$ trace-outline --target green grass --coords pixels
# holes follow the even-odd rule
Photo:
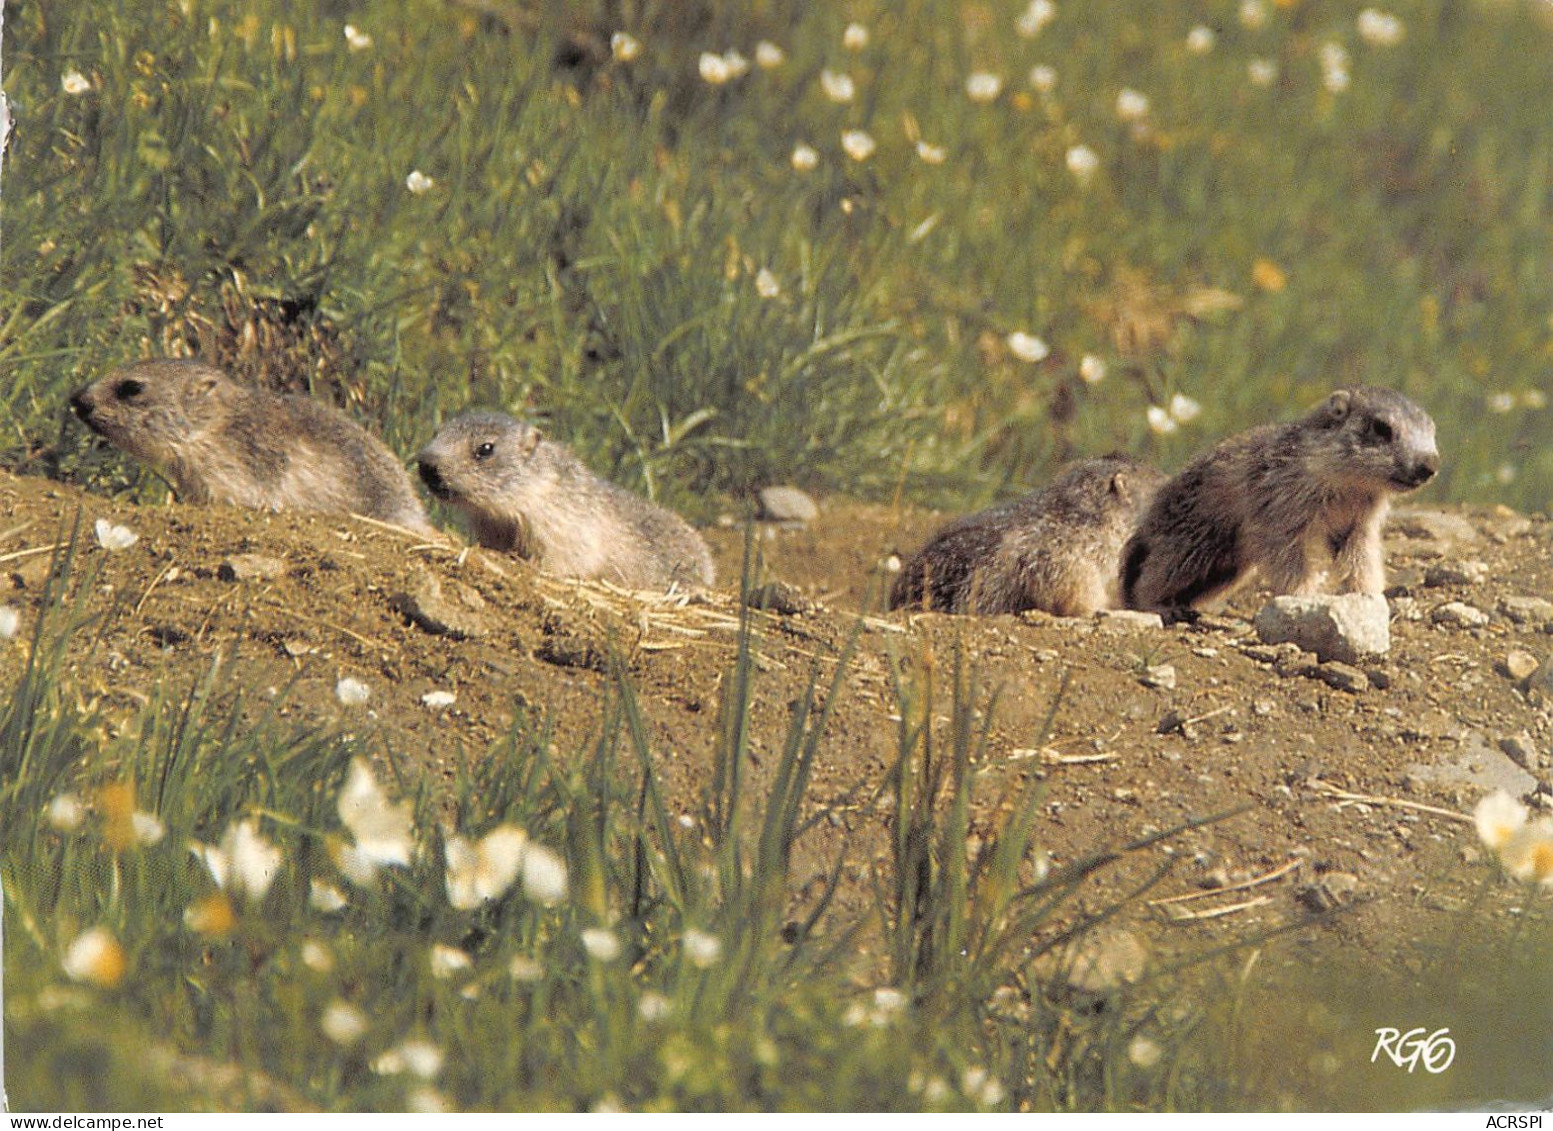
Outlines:
[[[1069,5],[1033,40],[1012,33],[1017,6],[914,1],[864,13],[871,41],[856,54],[841,46],[842,11],[795,4],[572,6],[566,24],[516,3],[494,17],[430,2],[339,8],[203,2],[11,8],[6,83],[21,120],[7,167],[0,320],[0,449],[7,463],[112,484],[141,477],[60,420],[67,389],[134,355],[200,349],[250,376],[336,399],[410,451],[446,416],[475,403],[539,415],[601,469],[695,512],[774,478],[863,495],[966,505],[1047,476],[1067,456],[1125,447],[1174,467],[1210,438],[1298,411],[1341,382],[1367,381],[1404,388],[1438,418],[1446,461],[1434,497],[1545,507],[1553,496],[1553,456],[1543,444],[1553,351],[1549,170],[1553,130],[1539,109],[1551,33],[1529,4],[1397,3],[1406,34],[1396,46],[1366,45],[1347,2],[1268,3],[1266,27],[1243,28],[1232,4]],[[762,37],[785,48],[784,64],[714,87],[696,74],[700,51],[753,50]],[[1143,410],[1180,392],[1204,404],[1204,414],[1169,437],[1150,433]],[[1331,42],[1347,49],[1351,84],[1338,94],[1323,87],[1320,50]],[[1014,359],[1004,341],[1014,330],[1039,335],[1052,350],[1039,364]],[[1149,98],[1144,137],[1116,118],[1123,87]],[[854,77],[855,101],[836,105],[818,89],[825,67]],[[1084,143],[1101,162],[1087,189],[1066,169],[1065,153]],[[861,165],[841,152],[843,128],[868,129],[879,148]],[[964,79],[975,69],[1003,77],[996,102],[972,103]],[[630,63],[609,58],[608,34],[626,26],[645,46]],[[1186,31],[1203,22],[1219,33],[1206,56],[1187,50]],[[1078,379],[1079,358],[1092,352],[1108,364],[1100,385]],[[799,141],[819,151],[818,168],[795,172],[788,159]],[[1029,89],[1034,64],[1057,69],[1050,94]],[[1277,65],[1271,86],[1249,81],[1253,59]],[[915,138],[944,148],[942,165],[918,160]],[[347,19],[372,37],[354,52],[342,32]],[[433,178],[428,193],[406,191],[412,169]],[[86,94],[64,92],[67,71],[91,81]],[[780,294],[757,293],[759,270],[770,270]]]

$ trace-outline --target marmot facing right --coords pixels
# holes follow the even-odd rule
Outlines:
[[[1392,495],[1421,487],[1439,467],[1434,422],[1419,406],[1398,392],[1371,386],[1337,390],[1308,416],[1288,424],[1263,426],[1229,438],[1190,463],[1160,490],[1122,554],[1121,589],[1128,607],[1167,612],[1192,607],[1223,594],[1256,571],[1274,594],[1309,595],[1325,591],[1379,594],[1385,588],[1381,532]]]
[[[666,588],[672,585],[712,585],[714,565],[704,540],[682,518],[592,473],[565,445],[546,439],[538,428],[499,413],[476,412],[449,421],[416,457],[422,480],[434,495],[458,508],[472,523],[477,542],[488,548],[514,552],[553,574],[582,578],[602,578],[633,589]]]
[[[891,592],[890,607],[986,615],[1036,609],[1062,616],[1081,616],[1120,605],[1117,584],[1120,550],[1156,489],[1166,478],[1158,471],[1120,454],[1075,462],[1052,484],[1020,499],[962,518],[942,530],[904,564]]]
[[[169,478],[180,501],[217,502],[258,509],[356,513],[433,534],[408,471],[383,444],[336,409],[306,396],[282,395],[236,383],[217,367],[193,360],[149,360],[126,366],[73,393],[70,407],[87,426],[119,448],[157,468]]]

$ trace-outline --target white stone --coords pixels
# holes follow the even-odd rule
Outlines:
[[[1335,660],[1352,665],[1365,657],[1385,655],[1390,649],[1389,610],[1384,597],[1377,594],[1345,594],[1302,597],[1290,596],[1276,597],[1259,611],[1253,622],[1260,639],[1269,644],[1292,642],[1304,650],[1314,652],[1321,661]]]

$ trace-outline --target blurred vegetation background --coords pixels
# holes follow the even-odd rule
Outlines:
[[[1408,0],[1381,12],[1334,0],[1055,5],[924,0],[813,6],[790,1],[592,3],[160,0],[144,4],[10,4],[5,81],[19,120],[6,171],[0,295],[0,458],[8,466],[116,487],[146,478],[63,422],[66,391],[125,359],[200,351],[254,380],[333,398],[409,452],[446,416],[475,403],[541,417],[601,470],[698,514],[773,479],[856,495],[970,506],[1047,477],[1061,459],[1123,447],[1173,467],[1222,434],[1301,412],[1336,384],[1365,381],[1404,389],[1437,417],[1447,460],[1433,497],[1545,508],[1553,497],[1553,449],[1544,443],[1553,341],[1553,122],[1545,112],[1553,17],[1543,2]],[[844,130],[866,131],[874,151],[858,161],[842,145]]]

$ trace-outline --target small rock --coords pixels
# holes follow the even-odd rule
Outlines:
[[[1352,901],[1358,889],[1359,882],[1357,876],[1347,872],[1332,871],[1321,874],[1314,882],[1299,889],[1296,896],[1309,909],[1318,913],[1332,911]]]
[[[769,582],[750,589],[745,598],[745,602],[748,607],[770,611],[785,616],[795,615],[809,611],[813,606],[796,587],[784,582]]]
[[[1491,619],[1487,613],[1465,602],[1448,602],[1432,610],[1430,620],[1436,625],[1455,628],[1474,628],[1486,626]]]
[[[1498,744],[1501,750],[1514,762],[1524,770],[1535,775],[1540,774],[1546,766],[1548,759],[1544,758],[1538,750],[1535,743],[1528,733],[1524,731],[1518,735],[1500,739]]]
[[[1147,666],[1139,681],[1146,687],[1168,690],[1173,690],[1177,683],[1177,673],[1173,665],[1169,664]]]
[[[451,706],[456,700],[456,694],[443,690],[433,690],[425,693],[420,697],[420,703],[430,709],[441,709]]]
[[[1386,690],[1391,687],[1392,679],[1389,673],[1382,669],[1371,667],[1365,669],[1364,673],[1368,679],[1371,686],[1378,690]]]
[[[289,565],[283,560],[258,554],[238,554],[227,558],[217,568],[218,579],[228,582],[243,581],[271,581],[285,576],[289,571]]]
[[[1415,598],[1407,596],[1399,596],[1391,599],[1391,610],[1394,619],[1410,622],[1416,622],[1422,620],[1423,614],[1420,602]]]
[[[1148,965],[1148,952],[1138,937],[1125,929],[1095,930],[1087,934],[1069,953],[1069,961],[1066,972],[1066,983],[1073,990],[1089,994],[1100,995],[1138,981]]]
[[[1306,650],[1315,652],[1320,661],[1333,660],[1351,664],[1366,656],[1386,654],[1390,649],[1389,612],[1384,596],[1370,594],[1346,594],[1338,596],[1276,597],[1257,613],[1253,622],[1261,641],[1272,644],[1291,642]]]
[[[1335,661],[1320,664],[1315,670],[1315,675],[1325,683],[1337,689],[1356,694],[1369,690],[1370,682],[1365,672],[1347,664]]]
[[[788,486],[768,486],[758,492],[758,505],[757,518],[765,521],[790,524],[803,524],[811,521],[818,516],[818,507],[813,498],[799,488]]]
[[[1511,649],[1506,655],[1502,664],[1502,673],[1515,680],[1526,680],[1538,670],[1539,662],[1534,655],[1526,651]]]
[[[1163,628],[1163,620],[1159,613],[1134,610],[1103,610],[1097,613],[1098,623],[1102,629],[1118,632],[1140,631]]]
[[[415,581],[412,589],[394,596],[390,602],[400,613],[426,632],[458,639],[473,639],[486,635],[490,630],[485,618],[478,611],[484,607],[484,600],[474,591],[458,586],[459,600],[450,600],[445,596],[441,579],[430,573],[422,573]]]
[[[1441,511],[1418,510],[1393,512],[1389,529],[1408,538],[1429,539],[1441,542],[1470,543],[1478,541],[1480,536],[1475,526],[1467,518]]]
[[[1472,585],[1478,584],[1487,579],[1488,568],[1485,563],[1475,560],[1467,560],[1452,564],[1442,564],[1430,566],[1425,573],[1424,584],[1429,587]]]
[[[1540,625],[1553,621],[1553,602],[1540,597],[1513,596],[1503,598],[1499,606],[1500,610],[1509,620],[1518,625]]]

